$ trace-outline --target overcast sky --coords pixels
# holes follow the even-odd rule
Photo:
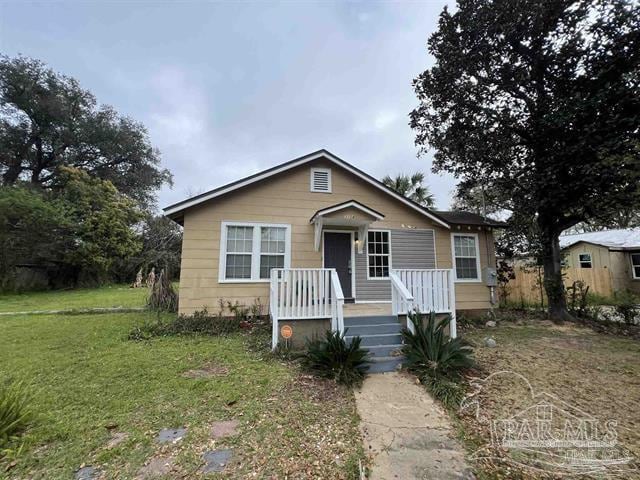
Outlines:
[[[40,59],[58,71],[74,77],[97,96],[99,102],[113,105],[118,111],[146,124],[153,144],[161,150],[164,165],[174,174],[174,187],[161,190],[158,200],[161,207],[323,147],[376,177],[403,172],[425,171],[439,208],[448,208],[455,179],[431,173],[431,155],[418,159],[413,133],[408,126],[408,114],[417,103],[410,81],[433,62],[426,52],[426,41],[445,2],[432,0],[419,2],[281,2],[119,1],[0,1],[0,51],[11,56],[19,53]]]

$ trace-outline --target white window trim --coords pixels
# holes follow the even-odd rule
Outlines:
[[[583,252],[578,254],[578,263],[580,268],[593,268],[593,261],[591,253],[587,252]],[[589,258],[588,262],[587,260],[583,261],[580,257],[583,255],[587,255]],[[591,267],[583,267],[582,263],[589,263]]]
[[[633,255],[639,255],[640,257],[640,251],[635,252],[634,250],[634,252],[630,252],[629,257],[631,265],[631,270],[632,278],[635,280],[640,280],[640,276],[636,276],[635,271],[633,260]],[[640,264],[638,265],[639,267],[640,265]]]
[[[480,253],[479,238],[477,233],[451,233],[451,246],[452,262],[452,266],[454,277],[454,281],[457,283],[482,283],[481,275],[480,258]],[[476,255],[476,263],[477,277],[473,279],[458,279],[457,276],[456,260],[455,249],[455,237],[468,237],[470,236],[474,237],[475,241]]]
[[[379,229],[369,229],[367,232],[367,239],[364,247],[366,250],[366,268],[367,280],[376,281],[389,281],[389,276],[385,277],[371,277],[369,273],[369,258],[370,254],[368,248],[368,233],[379,232],[387,232],[388,236],[389,250],[388,258],[389,256],[389,263],[388,268],[390,273],[392,269],[392,251],[391,234],[391,230]],[[371,255],[376,255],[375,253]]]
[[[317,193],[332,193],[332,174],[330,168],[323,168],[315,167],[310,169],[310,191]],[[328,180],[328,190],[318,190],[314,188],[314,172],[326,172]]]
[[[260,230],[261,227],[270,227],[285,228],[285,241],[284,268],[290,268],[291,260],[291,224],[275,224],[269,223],[247,222],[223,221],[221,224],[221,230],[219,250],[219,268],[218,283],[268,283],[271,279],[263,279],[259,278],[260,272],[260,258],[261,254],[260,249],[261,245]],[[247,279],[226,279],[227,237],[228,226],[253,227],[253,237],[251,257],[251,278]]]

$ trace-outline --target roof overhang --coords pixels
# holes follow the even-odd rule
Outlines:
[[[363,248],[366,241],[369,225],[373,222],[384,219],[384,215],[369,207],[361,203],[354,200],[350,200],[318,210],[311,218],[310,221],[314,226],[314,247],[316,251],[320,251],[320,246],[323,229],[327,227],[349,227],[358,229],[358,240],[356,244],[359,253],[363,253]]]
[[[408,207],[423,215],[442,227],[449,229],[450,227],[448,223],[428,209],[399,194],[368,174],[350,164],[329,152],[323,149],[290,161],[231,183],[164,208],[164,214],[170,218],[179,222],[185,210],[252,184],[266,179],[316,160],[324,159],[348,171],[377,189],[403,203]]]

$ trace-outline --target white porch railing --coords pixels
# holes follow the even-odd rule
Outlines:
[[[278,322],[282,320],[315,319],[330,318],[332,331],[344,332],[344,320],[343,315],[344,297],[336,269],[319,268],[301,269],[292,268],[290,269],[272,269],[270,281],[270,313],[272,320],[272,348],[275,348],[278,342],[279,331]]]
[[[392,288],[392,306],[394,314],[405,314],[414,308],[424,313],[434,312],[439,313],[447,313],[451,314],[450,333],[451,338],[457,337],[455,303],[455,287],[453,270],[449,269],[395,269],[390,272]]]

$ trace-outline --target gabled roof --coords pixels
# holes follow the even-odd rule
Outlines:
[[[177,221],[182,217],[183,212],[187,209],[207,201],[287,171],[318,159],[324,159],[348,171],[388,195],[403,203],[407,206],[446,228],[450,228],[449,224],[437,214],[413,201],[399,194],[368,174],[324,149],[317,151],[281,164],[271,168],[220,187],[169,206],[163,209],[166,216]]]
[[[606,247],[612,250],[619,250],[640,249],[640,226],[639,228],[619,229],[582,233],[578,234],[562,235],[559,239],[561,248],[566,248],[581,242],[589,243]]]
[[[311,223],[318,217],[348,208],[354,208],[379,220],[382,220],[385,216],[379,212],[355,200],[351,200],[344,202],[321,209],[315,212],[313,216],[311,217],[310,222]]]
[[[506,223],[501,221],[482,216],[475,213],[463,211],[437,211],[436,213],[442,218],[446,220],[448,223],[458,225],[477,225],[495,227],[506,227]]]

